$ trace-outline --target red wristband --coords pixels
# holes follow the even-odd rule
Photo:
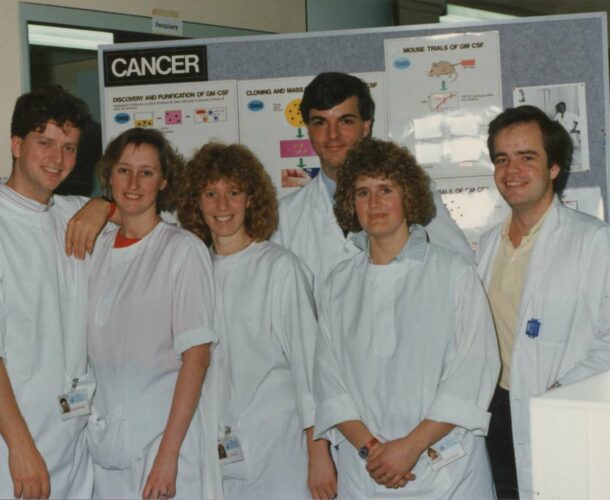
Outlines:
[[[363,446],[366,448],[370,451],[375,445],[379,443],[379,440],[375,437],[374,436]]]
[[[117,206],[115,202],[111,200],[107,215],[107,220],[111,218],[114,214],[116,210]]]

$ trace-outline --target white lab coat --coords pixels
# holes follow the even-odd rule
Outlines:
[[[215,325],[222,339],[215,354],[220,368],[220,405],[219,425],[230,427],[240,438],[245,461],[222,466],[225,497],[231,499],[257,499],[310,498],[307,486],[308,456],[304,429],[313,426],[315,407],[312,392],[313,359],[317,325],[308,272],[296,256],[278,245],[266,242],[254,242],[236,254],[221,256],[213,255],[217,311]]]
[[[272,240],[291,250],[301,258],[314,274],[314,288],[317,296],[326,278],[338,263],[349,258],[357,253],[357,249],[344,235],[336,220],[331,199],[320,175],[304,187],[280,200],[280,215],[279,226]],[[474,262],[474,255],[462,232],[452,219],[438,194],[433,190],[433,197],[436,208],[436,217],[425,227],[431,242],[460,254],[469,262]]]
[[[100,236],[94,252],[89,290],[89,360],[98,382],[87,434],[94,465],[94,496],[101,498],[140,498],[159,446],[168,418],[178,374],[182,364],[180,355],[193,346],[217,342],[218,338],[212,329],[213,311],[213,274],[210,256],[204,245],[193,234],[162,222],[138,243],[125,248],[112,248],[118,229]],[[215,424],[216,401],[204,382],[203,394],[180,450],[177,481],[177,498],[218,498],[222,496],[214,430],[207,427]]]
[[[54,196],[49,210],[41,213],[28,212],[4,198],[0,199],[0,331],[0,354],[5,364],[18,405],[38,449],[45,460],[51,479],[51,497],[56,498],[87,498],[91,496],[92,480],[91,466],[86,450],[84,430],[87,417],[78,417],[65,421],[61,420],[58,396],[69,391],[73,378],[80,378],[81,383],[86,382],[86,320],[88,264],[65,256],[64,239],[66,225],[70,218],[85,202],[83,198]],[[8,467],[8,450],[4,441],[0,438],[0,498],[13,498],[13,486]]]
[[[538,234],[529,262],[516,324],[511,368],[510,397],[515,454],[520,495],[522,499],[532,498],[532,480],[529,417],[529,398],[543,394],[553,383],[569,384],[610,369],[610,281],[609,277],[610,233],[608,226],[597,219],[564,207],[555,196]],[[489,286],[493,265],[500,241],[502,224],[483,235],[479,247],[479,272],[485,286]],[[541,324],[538,338],[530,338],[525,335],[526,325],[530,319],[538,319]]]
[[[339,447],[337,458],[339,498],[381,498],[487,499],[495,497],[484,440],[489,420],[487,409],[499,373],[499,361],[491,317],[484,292],[473,266],[454,254],[427,242],[424,229],[413,224],[407,245],[396,259],[388,265],[375,265],[369,262],[368,252],[363,251],[337,266],[323,287],[319,312],[320,334],[316,349],[314,372],[314,393],[317,402],[315,431],[316,437],[327,436]],[[398,490],[388,489],[372,481],[355,449],[333,426],[348,420],[361,420],[375,436],[384,441],[405,436],[424,419],[453,423],[466,455],[434,472],[423,454],[413,469],[417,479]],[[355,243],[364,249],[366,244],[365,232],[355,236]]]

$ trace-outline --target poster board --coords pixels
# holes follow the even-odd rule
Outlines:
[[[448,25],[428,25],[299,34],[256,36],[102,46],[99,51],[100,68],[104,68],[104,58],[113,52],[121,50],[160,49],[185,49],[195,46],[204,46],[206,57],[206,79],[210,81],[273,79],[310,76],[325,71],[339,71],[351,73],[385,72],[384,46],[386,40],[447,34],[498,32],[501,73],[502,106],[507,107],[513,106],[513,94],[516,88],[584,83],[586,87],[586,102],[584,108],[588,133],[588,149],[590,170],[571,172],[566,186],[574,191],[583,188],[599,188],[606,217],[609,197],[609,154],[607,131],[610,125],[609,115],[608,50],[606,15],[602,13],[583,14],[526,18],[494,22],[463,23]],[[107,117],[102,124],[104,144],[109,140]],[[106,110],[108,103],[102,94],[102,107]],[[101,88],[105,88],[102,71]],[[378,107],[389,105],[385,103],[376,103]]]

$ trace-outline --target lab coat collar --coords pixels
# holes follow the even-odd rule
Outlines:
[[[312,181],[312,188],[314,188],[317,200],[317,203],[313,206],[322,213],[334,219],[334,215],[332,203],[332,200],[324,182],[320,174]]]
[[[427,235],[423,227],[417,224],[414,224],[409,227],[410,235],[405,245],[392,261],[393,262],[400,262],[408,259],[419,260],[423,260],[425,254],[427,242]],[[370,245],[367,231],[362,231],[352,236],[352,240],[353,244],[362,251],[369,254],[370,250]]]
[[[318,174],[328,194],[330,201],[331,199],[331,204],[334,204],[334,195],[336,191],[336,182],[332,179],[325,175],[321,167]]]
[[[311,189],[312,194],[311,201],[311,208],[319,213],[326,221],[326,225],[329,229],[338,239],[344,243],[351,238],[351,233],[346,236],[342,231],[336,219],[333,208],[333,201],[330,196],[320,173],[319,175],[314,178],[312,182],[303,189]]]
[[[547,217],[553,208],[553,199],[552,202],[544,213],[540,218],[529,231],[527,235],[523,236],[522,241],[529,239],[535,238],[540,231]],[[510,229],[512,221],[512,214],[505,221],[501,229],[501,236],[504,240],[509,238]]]
[[[553,198],[553,202],[546,215],[541,228],[540,231],[544,231],[545,226],[547,228],[546,231],[550,232],[554,232],[558,230],[560,226],[562,215],[560,208],[563,206],[556,193]]]
[[[27,212],[36,213],[40,213],[47,212],[50,207],[55,203],[52,195],[48,204],[42,204],[30,198],[23,195],[9,187],[4,183],[0,183],[0,196],[8,201],[12,204],[22,209]]]
[[[555,235],[560,228],[563,215],[561,211],[561,203],[556,195],[542,224],[529,261],[526,274],[519,311],[519,317],[524,317],[527,308],[535,293],[541,289],[542,283],[544,278],[550,271],[548,267],[553,260],[554,254],[560,250],[556,244]]]

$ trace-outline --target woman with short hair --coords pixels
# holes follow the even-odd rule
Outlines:
[[[319,303],[320,334],[316,348],[314,387],[317,403],[315,426],[316,437],[327,437],[337,446],[338,498],[391,498],[478,499],[495,498],[484,440],[489,420],[488,407],[498,375],[499,361],[493,326],[484,292],[475,270],[458,255],[429,243],[423,227],[435,212],[427,176],[407,150],[389,142],[366,138],[352,149],[339,173],[335,201],[335,214],[343,230],[357,232],[352,241],[362,251],[336,267],[324,285]]]

